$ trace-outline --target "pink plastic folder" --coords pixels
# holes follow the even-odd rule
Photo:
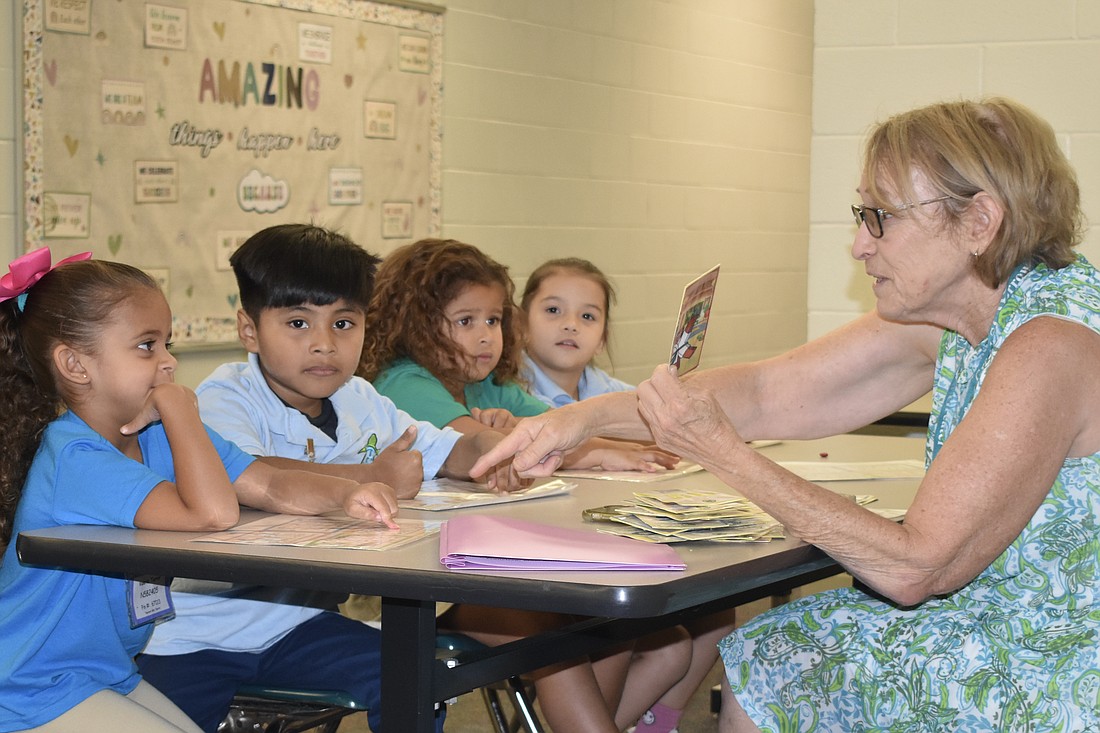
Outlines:
[[[684,570],[686,565],[669,545],[647,543],[588,530],[565,529],[523,520],[481,515],[467,515],[444,521],[440,531],[440,562],[448,568],[462,570]]]

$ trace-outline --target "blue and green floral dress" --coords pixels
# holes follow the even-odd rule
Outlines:
[[[960,590],[910,608],[898,607],[848,587],[801,599],[755,618],[719,644],[732,690],[751,719],[766,732],[820,731],[973,732],[1100,732],[1100,454],[1066,460],[1048,494],[1019,537],[980,575]],[[930,463],[969,408],[1000,345],[1020,325],[1037,316],[1050,315],[1075,321],[1100,333],[1100,274],[1081,257],[1061,271],[1041,265],[1020,267],[1009,280],[989,335],[974,348],[955,332],[945,332],[937,359],[926,459]],[[1100,364],[1083,364],[1080,371],[1100,377]]]

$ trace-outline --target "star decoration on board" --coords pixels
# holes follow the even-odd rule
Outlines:
[[[159,101],[155,110],[156,114],[159,119],[165,119],[166,110],[162,104]]]
[[[106,158],[102,152],[103,151],[99,151],[96,157],[97,163],[102,167],[105,163]]]
[[[357,45],[359,50],[364,50],[366,43],[367,39],[361,29],[356,38]]]

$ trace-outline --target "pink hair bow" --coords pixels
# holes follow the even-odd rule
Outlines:
[[[48,247],[42,247],[26,254],[16,259],[9,264],[9,273],[0,278],[0,302],[5,301],[24,294],[48,272],[67,263],[90,259],[92,255],[91,252],[84,252],[63,259],[51,266],[51,254]]]

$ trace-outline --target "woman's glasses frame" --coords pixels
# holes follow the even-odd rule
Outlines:
[[[934,198],[920,201],[901,204],[888,209],[871,207],[858,204],[851,204],[851,211],[858,226],[866,225],[868,232],[876,239],[883,237],[883,221],[895,212],[929,204],[940,202],[953,198],[952,196],[941,196]]]

